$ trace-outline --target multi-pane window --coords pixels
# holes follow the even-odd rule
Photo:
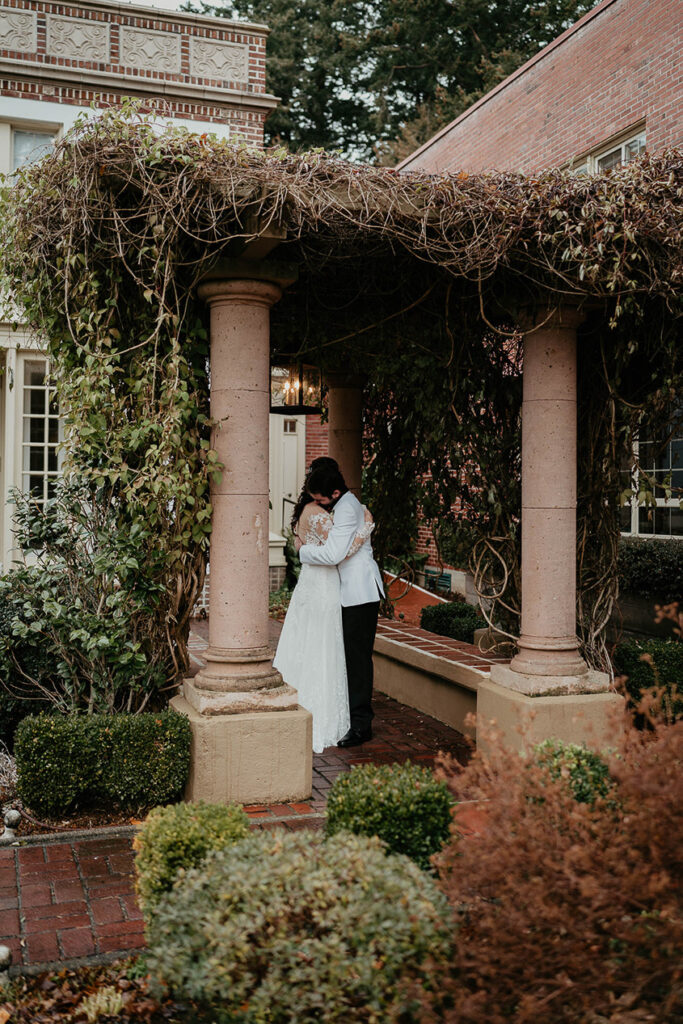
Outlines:
[[[644,131],[637,135],[611,148],[595,157],[595,168],[600,174],[617,166],[629,163],[646,149],[646,137]]]
[[[55,138],[54,133],[13,129],[12,134],[12,173],[22,166],[40,159],[43,155],[51,150],[54,144]]]
[[[569,166],[576,173],[582,174],[597,173],[603,173],[621,165],[631,162],[646,149],[646,131],[641,130],[618,143],[614,143],[607,148],[602,147],[587,155],[579,161],[573,161]]]
[[[27,359],[24,363],[22,419],[22,490],[33,497],[35,501],[41,504],[54,495],[56,481],[60,474],[61,457],[57,447],[63,438],[63,428],[55,398],[47,384],[47,362],[43,359]]]
[[[622,532],[648,536],[672,536],[683,537],[683,511],[680,507],[680,499],[683,493],[683,480],[683,407],[669,442],[664,444],[644,432],[634,446],[640,466],[661,488],[669,480],[674,496],[670,499],[658,496],[663,493],[661,489],[657,489],[657,507],[638,506],[636,499],[621,510],[621,526]]]

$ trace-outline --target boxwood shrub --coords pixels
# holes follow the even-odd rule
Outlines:
[[[135,810],[176,800],[181,796],[189,773],[191,727],[186,717],[171,711],[157,713],[97,715],[39,715],[26,717],[17,727],[14,750],[19,778],[19,794],[26,805],[39,814],[58,815],[72,808],[114,803],[124,810]]]
[[[550,738],[537,745],[534,749],[534,758],[537,763],[547,768],[553,779],[565,779],[576,801],[580,803],[593,804],[598,797],[608,797],[614,784],[610,776],[608,765],[604,758],[599,754],[580,745],[564,742],[558,739]]]
[[[618,568],[619,588],[621,593],[629,592],[664,602],[683,601],[683,540],[647,538],[620,538],[618,553]]]
[[[445,783],[436,780],[430,769],[408,763],[403,764],[355,766],[349,773],[338,777],[328,795],[325,831],[328,836],[344,830],[361,835],[379,837],[393,853],[405,854],[424,869],[430,868],[430,856],[439,851],[448,839],[454,801]]]
[[[662,710],[665,716],[671,720],[683,718],[683,642],[656,638],[624,640],[616,646],[613,658],[615,675],[625,677],[624,688],[631,704],[636,708],[646,692],[655,688],[662,688]]]
[[[198,866],[210,851],[224,849],[249,835],[249,820],[242,807],[235,804],[217,805],[201,802],[197,803],[182,803],[152,809],[134,843],[135,850],[136,890],[141,907],[146,917],[163,893],[170,890],[179,872]]]
[[[464,642],[473,643],[474,637],[474,630],[486,625],[485,621],[476,608],[463,601],[454,601],[424,607],[421,611],[420,622],[423,629]]]
[[[168,987],[176,999],[195,1001],[210,1011],[213,1024],[239,1021],[243,1024],[367,1024],[392,1020],[390,1010],[400,983],[419,980],[427,957],[442,963],[450,953],[450,915],[444,899],[431,878],[405,857],[387,855],[379,840],[344,833],[325,841],[313,832],[288,833],[279,830],[253,835],[226,850],[210,853],[200,868],[188,871],[155,905],[146,933],[149,952],[146,961],[152,977]]]

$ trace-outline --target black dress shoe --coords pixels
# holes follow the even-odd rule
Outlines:
[[[337,747],[346,748],[360,745],[372,739],[372,729],[360,730],[352,728],[337,742]]]

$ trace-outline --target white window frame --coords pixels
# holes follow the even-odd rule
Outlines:
[[[572,159],[565,165],[565,169],[571,170],[575,173],[592,174],[599,173],[599,161],[620,148],[622,157],[621,163],[624,163],[625,148],[629,145],[641,141],[644,150],[647,145],[647,135],[645,122],[640,122],[606,141],[599,146]]]
[[[640,532],[640,511],[644,506],[639,505],[637,500],[638,486],[638,470],[636,469],[633,482],[634,496],[630,501],[631,521],[630,531],[621,530],[621,535],[628,537],[641,537],[654,540],[661,539],[674,539],[683,542],[683,538],[681,534],[646,532]],[[678,511],[680,507],[679,501],[681,496],[678,495],[669,499],[656,497],[656,507],[663,509],[667,508]],[[634,441],[632,446],[635,458],[639,457],[640,441]],[[668,444],[672,444],[674,440],[680,440],[679,435],[672,436]]]
[[[0,119],[0,173],[8,176],[13,173],[14,131],[30,132],[50,135],[55,143],[60,139],[63,133],[63,125],[55,122],[37,121],[18,118],[19,119]]]
[[[30,494],[30,477],[43,477],[42,494],[34,499],[43,507],[49,499],[48,490],[49,479],[57,480],[62,476],[63,456],[62,446],[64,439],[64,422],[61,416],[49,417],[49,394],[53,389],[46,384],[39,388],[26,384],[26,373],[28,365],[33,362],[44,364],[46,377],[49,373],[49,360],[41,351],[30,352],[23,351],[19,357],[19,391],[16,414],[17,418],[17,443],[15,484],[25,494]],[[39,390],[44,394],[45,415],[24,411],[25,394]],[[38,420],[46,424],[44,439],[39,443],[24,439],[24,429],[26,421]],[[29,466],[31,449],[41,446],[43,450],[43,470],[24,469],[24,453],[29,452]],[[49,439],[49,418],[59,419],[57,440],[52,443]],[[51,448],[56,456],[56,470],[50,470],[48,460]],[[29,480],[29,487],[25,486],[27,476]]]

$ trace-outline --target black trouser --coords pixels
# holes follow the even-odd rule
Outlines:
[[[342,608],[343,630],[349,694],[351,728],[363,732],[370,729],[374,713],[372,709],[373,667],[372,657],[378,617],[379,601]]]

